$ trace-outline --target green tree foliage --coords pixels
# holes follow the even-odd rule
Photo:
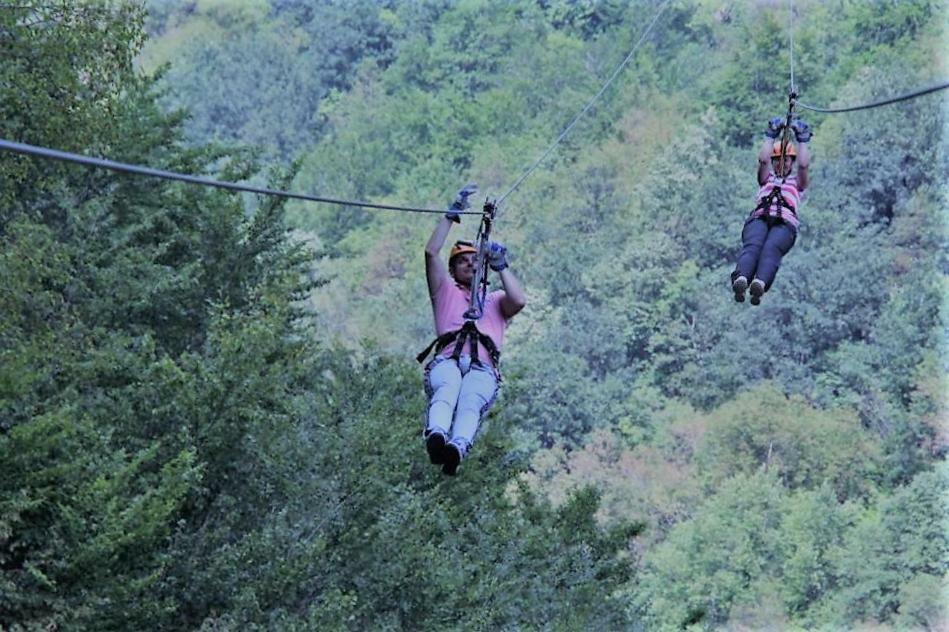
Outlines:
[[[710,629],[725,622],[752,627],[798,624],[808,628],[826,625],[843,628],[875,623],[889,623],[916,628],[944,620],[944,605],[938,605],[947,566],[946,539],[945,468],[922,474],[908,486],[866,510],[853,503],[839,504],[830,486],[789,494],[773,473],[740,474],[725,482],[714,496],[700,506],[692,519],[673,528],[666,540],[645,554],[642,575],[630,586],[631,604],[649,625],[662,628],[695,625]]]
[[[930,625],[945,620],[944,580],[949,564],[946,553],[947,515],[946,496],[947,483],[944,463],[936,470],[923,473],[890,497],[880,498],[876,504],[865,511],[830,558],[834,575],[835,592],[826,594],[815,609],[823,621],[833,621],[845,626],[860,622],[891,622],[914,628]]]
[[[187,109],[189,116],[184,130],[193,143],[217,142],[250,146],[268,159],[288,164],[302,147],[320,137],[323,121],[321,102],[329,93],[350,88],[354,71],[364,59],[386,66],[395,34],[386,9],[377,2],[313,3],[253,1],[178,3],[177,8],[151,1],[149,28],[157,38],[145,48],[144,59],[149,69],[174,59],[174,63],[163,78],[166,106]]]
[[[179,452],[162,458],[160,444],[132,454],[112,442],[116,438],[103,430],[94,417],[64,406],[17,426],[0,437],[3,483],[0,511],[0,558],[4,567],[1,621],[6,625],[22,624],[32,627],[82,626],[98,619],[105,624],[144,622],[158,610],[156,603],[144,603],[126,617],[109,602],[130,606],[143,594],[154,589],[164,564],[161,548],[190,493],[201,479],[201,470],[193,451],[187,447],[171,447]]]
[[[276,480],[290,480],[295,487],[269,515],[254,517],[252,499],[220,496],[202,528],[179,536],[175,567],[168,571],[164,593],[180,605],[177,621],[182,628],[202,622],[207,626],[296,629],[370,627],[437,629],[452,621],[451,628],[476,629],[529,625],[542,627],[565,621],[570,627],[613,627],[625,621],[620,605],[608,602],[608,594],[628,578],[628,566],[616,556],[633,530],[623,524],[604,532],[595,525],[596,495],[582,491],[555,511],[542,499],[523,491],[512,500],[505,492],[511,469],[505,462],[510,446],[496,430],[485,433],[459,479],[446,479],[420,458],[417,418],[395,411],[418,409],[425,405],[417,387],[417,375],[400,362],[355,361],[349,353],[324,353],[312,368],[321,378],[302,405],[309,422],[280,449],[284,459],[288,453],[307,457],[304,461],[290,460],[300,469]],[[243,457],[244,480],[256,480],[255,469],[274,458],[260,452]],[[259,522],[260,529],[247,530],[248,521]]]
[[[154,598],[179,553],[168,542],[206,522],[207,508],[225,493],[260,506],[276,499],[271,488],[278,470],[271,466],[252,467],[238,482],[234,464],[267,463],[258,453],[277,454],[265,430],[284,436],[288,394],[300,389],[300,342],[290,338],[297,313],[290,302],[301,286],[299,250],[285,239],[279,207],[265,204],[253,218],[223,195],[66,167],[45,168],[37,161],[5,156],[0,169],[15,194],[3,217],[4,328],[2,354],[4,358],[2,402],[3,524],[0,548],[4,572],[2,625],[111,629],[142,628],[166,619],[177,598]],[[34,50],[61,47],[73,28],[81,55],[49,55],[40,73],[49,81],[44,90],[77,100],[77,117],[62,129],[46,128],[44,93],[32,103],[31,74],[4,77],[23,112],[33,112],[19,138],[69,148],[112,149],[114,157],[200,174],[218,155],[173,150],[176,118],[161,115],[147,81],[134,76],[130,61],[140,35],[128,6],[92,4],[30,8],[4,26],[12,32],[14,66],[27,63]],[[88,91],[86,58],[100,62],[108,82]],[[259,363],[247,362],[243,348]],[[237,164],[223,174],[244,170]]]
[[[506,335],[503,392],[459,477],[447,480],[427,464],[418,437],[425,401],[410,357],[432,337],[421,250],[433,222],[413,216],[295,203],[283,204],[22,157],[0,155],[0,627],[16,629],[430,629],[937,628],[946,621],[945,392],[945,112],[939,95],[847,115],[805,114],[815,130],[811,181],[798,240],[761,307],[734,304],[726,284],[756,187],[754,150],[765,120],[786,111],[792,26],[796,85],[806,103],[843,107],[931,83],[945,39],[945,8],[935,1],[723,3],[696,0],[671,3],[621,75],[530,177],[506,199],[495,227],[531,299]],[[658,7],[654,1],[356,2],[277,0],[154,2],[121,2],[24,2],[0,11],[0,125],[2,137],[229,180],[251,179],[319,194],[434,207],[448,203],[458,185],[476,180],[487,198],[502,195],[565,127],[631,48]],[[467,217],[451,237],[472,237],[477,223]],[[295,167],[263,171],[249,156]]]
[[[708,477],[709,485],[713,488],[738,473],[750,474],[759,469],[774,471],[785,486],[791,489],[804,488],[813,489],[826,482],[841,500],[863,495],[871,490],[880,458],[879,447],[860,425],[856,416],[851,411],[817,411],[799,398],[788,398],[767,385],[748,391],[712,413],[707,422],[708,429],[696,456],[701,473]]]
[[[544,8],[548,19],[554,27],[576,33],[585,39],[610,30],[622,22],[624,7],[625,3],[617,2],[610,0],[589,0],[582,2],[565,2],[556,0],[538,3]]]
[[[836,591],[839,577],[836,559],[860,512],[856,503],[839,504],[836,492],[826,484],[814,490],[797,493],[790,498],[781,526],[782,543],[778,553],[781,559],[780,578],[773,581],[781,586],[777,593],[781,599],[783,617],[797,622],[805,627],[819,626],[828,623],[819,609],[812,606]]]
[[[550,498],[556,503],[564,503],[573,492],[586,488],[596,489],[602,495],[597,517],[602,524],[611,525],[625,521],[636,521],[644,526],[639,547],[648,546],[662,539],[668,527],[690,517],[695,504],[701,497],[699,481],[687,456],[682,455],[681,445],[664,449],[647,445],[625,448],[620,438],[606,430],[598,430],[591,434],[582,450],[567,451],[560,445],[536,452],[529,471],[521,479],[533,490]],[[688,442],[690,431],[696,431],[694,426],[681,424],[669,434]]]
[[[0,23],[5,31],[2,42],[5,63],[0,71],[0,115],[4,137],[10,140],[52,146],[69,151],[91,146],[97,150],[108,146],[114,132],[111,122],[117,102],[116,95],[124,86],[133,57],[142,40],[141,26],[142,10],[129,4],[102,3],[71,7],[66,3],[51,3],[31,8],[31,2],[21,7],[12,7],[0,12]],[[3,210],[0,219],[4,224],[11,219],[11,207],[24,197],[37,198],[57,193],[55,184],[71,173],[76,190],[82,191],[80,173],[61,166],[46,166],[24,159],[5,160],[0,173],[0,199]],[[114,40],[108,47],[100,43],[107,32]],[[45,121],[42,127],[36,125],[37,120]]]
[[[0,627],[16,629],[303,629],[377,626],[433,629],[449,618],[471,628],[520,626],[616,627],[626,622],[622,609],[608,595],[628,579],[628,565],[617,557],[632,532],[627,526],[603,532],[595,523],[596,494],[582,491],[556,510],[526,492],[513,501],[505,495],[513,449],[496,435],[486,435],[457,487],[423,462],[416,411],[424,409],[417,373],[402,361],[364,360],[315,344],[304,304],[309,254],[287,236],[281,203],[264,200],[252,212],[229,194],[172,184],[3,156],[0,173],[13,192],[0,224],[3,289],[0,380]],[[42,116],[45,96],[27,73],[4,73],[4,106],[22,123],[17,137],[169,169],[239,180],[257,172],[237,154],[204,148],[183,149],[180,116],[162,114],[153,81],[135,74],[130,59],[141,38],[138,21],[114,32],[101,27],[137,15],[124,4],[71,4],[19,9],[1,25],[12,36],[11,66],[48,63],[46,89],[93,111],[51,131]],[[82,54],[33,57],[74,28]],[[89,58],[100,61],[110,82],[90,94],[83,83]],[[217,20],[233,13],[226,3],[202,4]]]
[[[753,591],[756,583],[771,573],[778,562],[777,552],[781,545],[780,525],[788,494],[772,474],[757,473],[749,476],[741,475],[729,480],[697,513],[695,518],[674,528],[667,539],[645,557],[643,573],[637,579],[631,605],[635,612],[642,614],[647,625],[655,627],[679,628],[697,624],[711,629],[728,621],[730,608],[747,593]]]

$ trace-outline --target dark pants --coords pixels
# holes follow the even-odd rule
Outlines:
[[[793,227],[779,220],[770,220],[762,218],[756,218],[746,222],[742,232],[743,245],[736,264],[736,268],[732,275],[732,282],[739,276],[744,276],[750,281],[757,278],[764,282],[766,291],[771,287],[782,259],[792,248],[796,240],[797,233]]]

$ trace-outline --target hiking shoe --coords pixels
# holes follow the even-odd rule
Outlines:
[[[455,476],[460,463],[463,457],[462,448],[454,443],[451,442],[446,445],[443,453],[444,455],[444,459],[442,469],[443,473],[450,476]]]
[[[438,430],[426,430],[425,441],[426,449],[432,464],[439,465],[445,463],[445,449],[447,441],[445,434]]]
[[[764,282],[756,278],[751,283],[749,287],[750,301],[752,305],[759,305],[765,290],[765,286]]]
[[[734,293],[735,302],[744,302],[745,298],[745,292],[748,287],[748,282],[746,276],[739,276],[732,282],[732,289]]]

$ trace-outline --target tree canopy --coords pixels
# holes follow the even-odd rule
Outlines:
[[[426,402],[413,356],[432,336],[422,256],[432,217],[248,196],[3,153],[0,164],[0,628],[13,630],[244,629],[942,629],[949,549],[946,404],[947,169],[945,92],[846,115],[799,112],[814,128],[812,171],[798,241],[758,309],[732,302],[727,280],[756,188],[755,155],[766,120],[786,112],[791,57],[802,102],[833,107],[864,103],[943,79],[946,6],[933,1],[750,3],[671,1],[626,68],[537,170],[503,203],[495,228],[530,299],[506,334],[503,390],[458,478],[445,478],[428,465],[419,437]],[[495,199],[551,144],[632,48],[661,5],[653,0],[375,1],[217,0],[57,0],[0,6],[0,138],[160,168],[347,199],[439,207],[466,181]],[[475,223],[466,217],[452,236],[471,237]]]

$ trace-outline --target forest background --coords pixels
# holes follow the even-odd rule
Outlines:
[[[495,227],[528,291],[529,305],[507,331],[502,395],[458,477],[446,478],[428,464],[419,438],[425,401],[414,355],[433,335],[421,252],[433,217],[252,197],[5,154],[0,161],[0,626],[10,630],[612,629],[947,629],[949,553],[947,390],[947,137],[945,92],[846,115],[801,113],[814,127],[812,179],[798,242],[759,308],[733,302],[727,280],[755,189],[755,157],[766,120],[786,113],[791,60],[802,102],[834,107],[863,103],[946,79],[947,6],[937,0],[670,1],[623,73],[544,164],[506,200]],[[23,0],[0,4],[0,126],[2,138],[161,168],[356,200],[441,208],[469,180],[495,198],[551,143],[626,55],[661,5],[653,0],[370,1],[220,0],[123,2]],[[466,217],[454,236],[473,237],[476,222]]]

